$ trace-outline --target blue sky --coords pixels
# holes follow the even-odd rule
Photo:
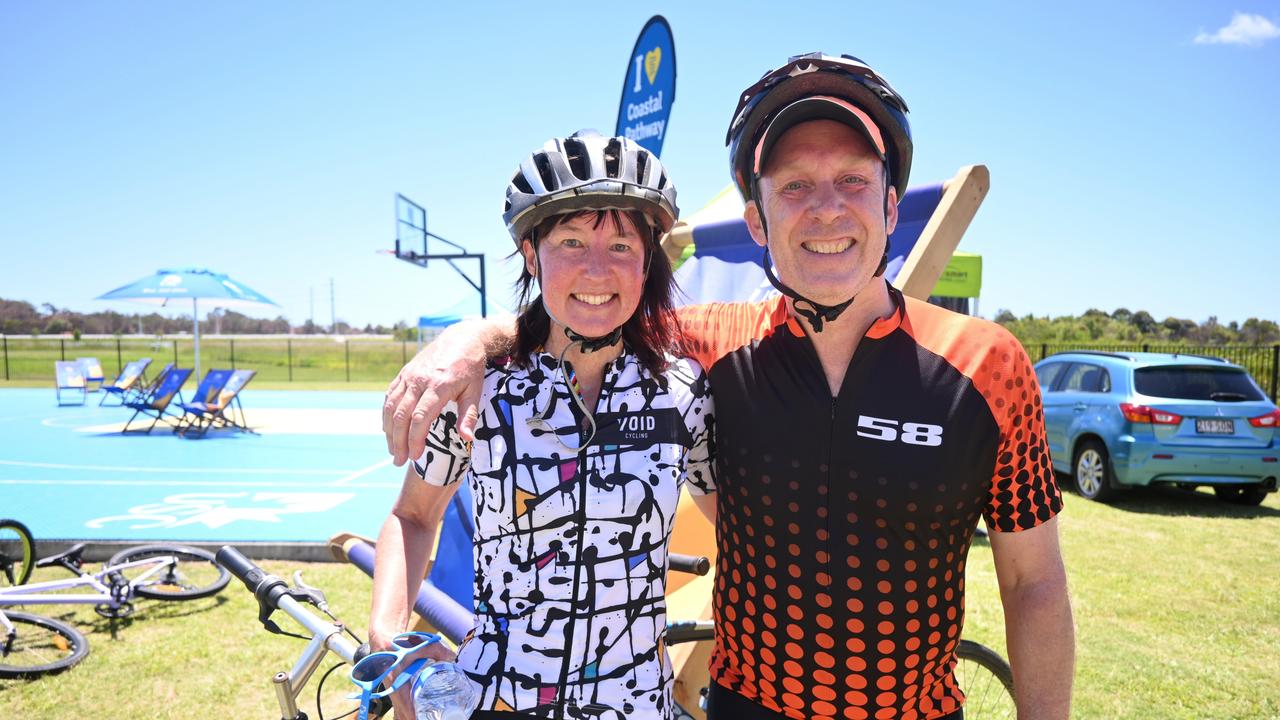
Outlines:
[[[313,289],[316,322],[329,323],[329,279],[334,279],[338,317],[356,325],[394,322],[444,310],[475,294],[445,266],[423,270],[390,258],[397,191],[427,206],[431,231],[487,255],[492,298],[506,303],[517,267],[503,258],[514,248],[499,218],[504,187],[520,158],[547,138],[585,126],[611,131],[631,48],[646,18],[661,12],[673,26],[678,64],[677,92],[663,154],[686,213],[697,210],[729,182],[723,136],[738,92],[791,54],[813,50],[856,53],[882,72],[908,100],[916,145],[915,183],[938,181],[975,162],[991,168],[992,189],[960,248],[985,255],[982,313],[1063,314],[1120,307],[1195,319],[1280,318],[1275,279],[1280,271],[1280,0],[1238,3],[891,3],[361,3],[297,2],[248,3],[10,2],[0,6],[0,296],[80,310],[146,311],[145,306],[93,301],[95,296],[163,266],[203,266],[222,271],[276,300],[293,323],[306,321]]]

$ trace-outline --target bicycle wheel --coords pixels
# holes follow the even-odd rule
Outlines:
[[[10,519],[0,519],[0,587],[22,585],[29,579],[35,562],[34,540],[28,528],[20,522]]]
[[[0,624],[0,678],[30,678],[63,671],[78,663],[88,655],[89,647],[86,638],[72,626],[51,618],[14,611],[2,613],[14,627],[11,634]]]
[[[212,596],[225,587],[230,579],[230,573],[216,562],[213,554],[197,548],[160,544],[134,547],[122,551],[113,556],[108,563],[109,569],[121,564],[142,560],[171,556],[178,560],[172,567],[156,570],[160,563],[151,563],[121,570],[112,570],[131,582],[146,576],[135,589],[136,595],[146,598],[165,600],[189,600]]]
[[[1016,717],[1012,669],[998,653],[978,643],[962,639],[956,651],[957,661],[955,672],[957,682],[965,695],[964,714],[966,720],[1012,719]]]

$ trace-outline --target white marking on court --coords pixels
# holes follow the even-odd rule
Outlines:
[[[0,460],[0,465],[51,469],[120,472],[171,473],[209,474],[253,474],[284,475],[339,475],[353,472],[345,470],[325,470],[274,468],[266,469],[240,468],[170,468],[148,467],[81,465]],[[353,471],[362,474],[368,470]]]
[[[344,486],[353,480],[361,477],[381,468],[391,464],[393,462],[392,458],[388,458],[368,467],[350,474],[331,483],[334,486]]]
[[[66,480],[0,479],[0,485],[85,486],[154,486],[158,487],[173,486],[183,487],[194,486],[228,487],[233,486],[260,487],[297,487],[316,488],[315,482],[295,481],[260,481],[213,480],[205,481],[193,480],[189,481],[175,480],[170,481],[154,480],[126,480],[88,479]],[[368,482],[348,484],[343,487],[360,488],[399,488],[401,483],[386,483]]]

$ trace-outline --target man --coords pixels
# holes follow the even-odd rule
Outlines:
[[[718,718],[962,718],[962,697],[951,670],[963,622],[965,558],[980,514],[987,520],[1005,614],[1007,640],[1020,718],[1068,718],[1074,639],[1055,517],[1061,506],[1044,438],[1041,402],[1029,359],[1017,341],[999,326],[905,298],[882,279],[899,195],[906,190],[912,151],[906,105],[888,83],[860,60],[814,54],[793,58],[744,92],[728,134],[733,177],[746,202],[747,228],[764,249],[769,278],[784,296],[758,303],[700,306],[680,317],[692,339],[691,353],[707,368],[717,408],[717,574],[713,593],[717,634],[708,714]],[[425,426],[443,400],[457,395],[482,351],[474,340],[405,369],[389,391],[383,421],[396,462],[419,449]],[[499,345],[503,334],[489,329],[488,345]]]

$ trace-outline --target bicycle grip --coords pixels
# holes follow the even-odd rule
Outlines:
[[[704,556],[697,556],[674,553],[668,553],[668,565],[671,570],[679,571],[701,576],[707,575],[710,570],[710,560]]]
[[[219,565],[224,567],[243,583],[250,592],[256,595],[264,580],[271,577],[233,546],[227,545],[219,549],[216,553],[215,558]]]

